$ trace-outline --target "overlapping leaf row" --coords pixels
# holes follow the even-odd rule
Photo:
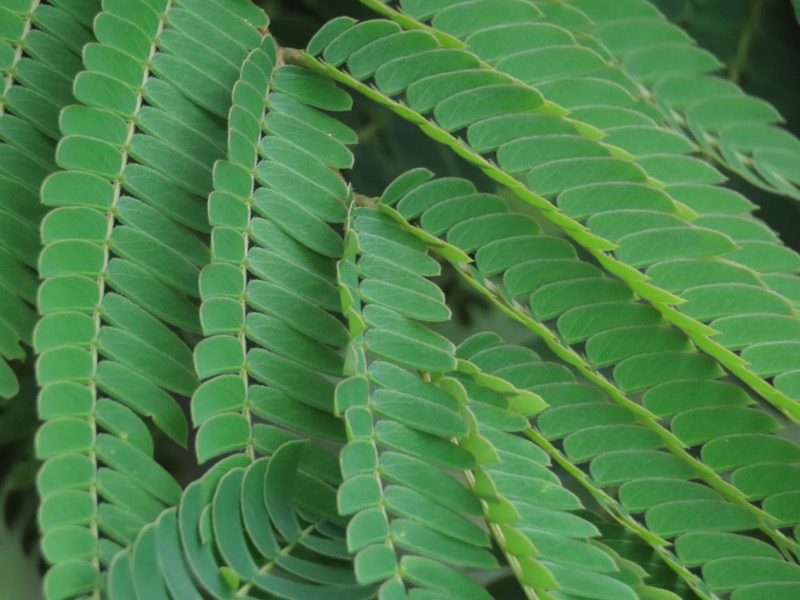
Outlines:
[[[201,462],[231,451],[270,453],[292,434],[277,426],[334,443],[345,441],[343,426],[333,415],[334,378],[341,375],[342,361],[339,352],[347,342],[346,330],[336,315],[340,312],[334,267],[344,245],[335,227],[345,218],[346,185],[334,170],[351,166],[352,157],[345,144],[355,142],[355,133],[304,102],[312,101],[322,109],[343,110],[350,106],[350,98],[322,77],[293,67],[276,68],[275,44],[271,39],[247,61],[234,88],[228,160],[215,165],[215,190],[210,197],[209,213],[212,226],[212,261],[201,274],[201,321],[207,338],[197,346],[195,361],[203,383],[192,400],[193,421],[199,426],[196,447]],[[317,472],[325,481],[339,483],[335,457],[315,446]],[[253,424],[256,417],[272,424]]]
[[[0,101],[0,152],[2,166],[0,173],[0,397],[12,398],[20,389],[15,375],[7,361],[23,359],[27,353],[20,344],[32,345],[32,333],[36,320],[35,304],[38,281],[35,270],[39,251],[39,228],[43,212],[39,200],[39,190],[45,177],[55,170],[55,142],[59,137],[58,116],[61,109],[74,101],[71,88],[73,78],[81,69],[81,47],[92,40],[91,23],[99,8],[99,0],[83,2],[40,2],[36,0],[19,0],[4,3],[0,10],[0,73],[4,92]]]
[[[482,0],[459,3],[448,2],[445,9],[434,13],[435,6],[409,3],[408,10],[431,21],[432,26],[464,40],[476,54],[500,70],[536,87],[545,97],[575,111],[574,118],[582,120],[584,111],[604,110],[589,121],[608,135],[600,143],[566,131],[525,132],[525,138],[496,138],[487,146],[478,139],[488,127],[498,128],[499,122],[471,128],[470,145],[481,153],[496,152],[497,163],[507,172],[525,177],[529,188],[547,197],[557,197],[559,208],[600,236],[622,247],[614,253],[620,261],[648,272],[653,284],[693,302],[681,312],[705,323],[731,316],[719,325],[733,334],[715,341],[727,349],[739,351],[753,373],[766,379],[783,374],[773,386],[793,400],[800,399],[800,346],[796,342],[798,325],[790,305],[764,290],[765,286],[796,300],[800,257],[782,244],[764,224],[746,214],[749,203],[736,193],[715,186],[723,181],[721,173],[706,163],[688,155],[695,147],[683,137],[656,124],[662,120],[652,106],[633,97],[642,95],[625,71],[604,59],[597,51],[608,53],[590,41],[580,45],[569,32],[556,28],[559,23],[577,32],[589,20],[574,8],[542,2],[538,4],[549,22],[545,25],[535,19],[536,8],[525,0],[510,0],[491,7],[492,19],[476,21],[472,12],[480,9]],[[712,119],[727,118],[746,125],[748,114],[758,113],[764,103],[749,97],[737,103],[728,96],[716,98],[706,110]],[[643,51],[655,77],[672,62],[662,59],[671,54],[660,47],[659,52]],[[674,83],[688,90],[703,89],[695,80]],[[686,44],[685,52],[711,60],[705,52]],[[667,184],[664,194],[652,186],[648,176]],[[619,147],[630,154],[641,170],[618,153]],[[731,300],[724,308],[714,304],[720,294]],[[600,3],[613,13],[623,5]],[[572,203],[580,203],[584,212],[572,213]],[[720,106],[742,108],[729,114]],[[724,260],[704,261],[712,255]]]
[[[362,583],[380,582],[382,597],[401,598],[406,585],[412,586],[411,597],[452,598],[489,597],[467,577],[441,563],[470,568],[495,568],[496,562],[486,550],[489,537],[469,519],[483,515],[523,586],[546,598],[555,587],[574,593],[605,586],[620,597],[637,598],[629,587],[595,572],[585,572],[573,579],[557,564],[540,563],[531,536],[593,552],[585,540],[597,533],[593,526],[568,512],[582,508],[577,499],[561,487],[559,481],[547,470],[548,458],[527,442],[506,432],[524,429],[527,421],[513,410],[535,413],[543,407],[541,400],[471,366],[458,380],[448,376],[457,366],[453,345],[418,323],[449,319],[442,292],[426,278],[439,274],[439,264],[428,254],[426,242],[399,226],[395,220],[371,207],[354,208],[347,240],[346,259],[340,264],[339,274],[352,337],[346,364],[350,377],[337,388],[337,410],[345,417],[350,441],[343,450],[341,461],[345,481],[339,493],[340,512],[354,515],[348,529],[348,546],[356,555],[356,573]],[[444,471],[466,471],[468,486]],[[614,572],[616,565],[609,557],[603,566]],[[508,500],[501,485],[512,492]],[[398,561],[397,551],[407,554]],[[533,483],[525,482],[534,473]]]
[[[624,509],[643,514],[648,527],[657,535],[678,539],[678,557],[688,565],[705,564],[709,586],[720,591],[771,581],[772,573],[753,573],[753,579],[735,580],[749,554],[764,558],[765,566],[776,569],[786,581],[800,582],[800,567],[783,561],[776,549],[740,536],[717,536],[716,531],[745,532],[759,527],[784,548],[797,548],[772,525],[772,518],[749,508],[744,497],[760,505],[777,520],[779,528],[798,528],[797,446],[774,433],[782,428],[770,415],[751,406],[756,403],[740,388],[719,380],[724,374],[713,360],[695,351],[686,336],[673,328],[650,306],[633,301],[630,290],[592,265],[579,260],[573,247],[562,239],[541,236],[534,220],[511,212],[498,197],[476,193],[472,184],[460,179],[429,180],[430,173],[419,171],[407,174],[388,189],[381,202],[395,205],[400,216],[417,221],[424,230],[475,256],[477,268],[466,271],[475,286],[496,299],[507,312],[539,333],[557,354],[611,394],[614,404],[599,389],[576,383],[571,373],[563,367],[543,364],[533,369],[530,358],[513,361],[514,351],[505,351],[506,369],[493,362],[494,373],[521,388],[530,388],[553,406],[538,417],[537,426],[544,438],[561,441],[568,460],[586,464],[593,480],[607,489],[623,484],[617,496]],[[698,462],[681,450],[682,444],[696,449],[703,462]],[[690,480],[699,478],[709,481],[723,495]],[[588,364],[565,344],[582,346]],[[692,553],[695,543],[709,549],[703,558]],[[600,370],[609,368],[615,384],[606,381]],[[730,476],[737,489],[730,488],[719,476]],[[669,421],[670,432],[656,420]],[[630,401],[636,397],[645,410]],[[525,298],[528,308],[515,300]],[[548,384],[537,377],[550,377]]]
[[[82,105],[64,112],[61,123],[64,134],[55,157],[62,170],[49,177],[42,188],[43,203],[53,208],[42,224],[45,247],[38,266],[45,280],[39,291],[38,308],[43,317],[34,333],[40,394],[39,411],[45,422],[38,433],[37,453],[45,462],[37,479],[41,496],[40,520],[46,557],[54,563],[45,580],[47,598],[68,598],[101,588],[100,569],[122,545],[131,542],[142,527],[179,499],[181,488],[153,459],[153,439],[141,416],[150,416],[158,429],[180,444],[186,442],[187,428],[182,411],[170,393],[191,396],[196,386],[191,351],[177,332],[198,332],[197,304],[199,267],[208,261],[208,249],[200,234],[208,231],[205,200],[210,190],[212,162],[225,154],[225,127],[231,88],[246,54],[263,39],[256,28],[267,24],[264,14],[245,1],[219,3],[191,0],[108,1],[94,23],[97,43],[84,47],[85,69],[75,80],[75,96]]]
[[[696,314],[705,321],[727,315],[748,315],[765,310],[778,315],[794,316],[790,306],[758,282],[725,290],[732,305],[723,314],[708,305],[709,288],[703,288],[684,271],[679,273],[683,289],[699,287],[690,308],[681,314],[669,305],[682,302],[678,296],[648,283],[640,269],[654,265],[685,266],[683,259],[713,258],[737,249],[728,236],[685,221],[694,214],[667,194],[624,150],[596,141],[604,134],[586,124],[560,116],[563,109],[546,102],[538,91],[480,62],[476,56],[464,50],[440,48],[434,36],[424,31],[401,32],[394,22],[372,21],[354,26],[351,20],[339,19],[328,24],[308,46],[312,54],[322,54],[325,62],[305,57],[301,60],[384,104],[480,168],[532,204],[591,253],[609,271],[621,277],[631,289],[652,303],[668,320],[686,332],[702,348],[768,400],[795,419],[800,418],[800,404],[783,394],[796,395],[794,374],[775,382],[779,390],[747,368],[747,361],[707,336],[714,331],[690,316]],[[584,225],[566,215],[537,193],[552,197],[602,201],[603,197],[621,198],[638,209],[616,210],[592,223],[601,235],[586,230]],[[530,187],[524,187],[508,172],[516,162],[523,175]],[[712,187],[704,189],[690,187],[689,193],[727,193]],[[713,271],[727,264],[716,259],[704,268]],[[461,11],[461,27],[466,27],[473,13]],[[769,308],[751,305],[753,297],[766,299]],[[466,142],[451,134],[466,129]],[[371,89],[359,82],[369,78],[375,82]],[[760,350],[772,355],[777,348],[770,345]],[[348,74],[333,69],[347,63]],[[795,364],[787,362],[785,372],[796,370]],[[655,206],[673,213],[667,215],[651,209]],[[786,336],[780,342],[794,349]],[[616,244],[600,235],[616,238]]]
[[[302,442],[292,441],[281,445],[269,458],[261,458],[253,462],[245,454],[237,454],[217,463],[199,480],[189,485],[176,508],[169,508],[153,523],[145,527],[133,545],[116,556],[110,570],[109,600],[163,599],[200,600],[209,596],[220,599],[276,597],[307,600],[365,600],[373,596],[373,590],[355,584],[353,572],[342,529],[329,522],[327,513],[335,510],[335,496],[317,497],[315,507],[299,509],[295,499],[298,495],[314,493],[302,484],[297,468],[305,447]]]
[[[421,598],[490,597],[474,581],[442,562],[461,567],[495,569],[498,565],[488,549],[489,536],[471,520],[482,515],[481,503],[464,482],[445,472],[445,468],[461,471],[475,467],[475,457],[453,440],[470,435],[467,411],[446,391],[408,369],[440,374],[457,366],[452,343],[397,312],[398,308],[418,319],[428,320],[424,312],[431,309],[431,320],[446,320],[451,314],[443,302],[443,293],[425,277],[438,274],[440,267],[423,242],[400,230],[395,223],[372,209],[353,207],[346,231],[347,252],[337,268],[344,312],[348,319],[351,337],[344,372],[348,376],[336,389],[336,410],[346,424],[348,440],[340,456],[344,481],[338,495],[339,512],[352,517],[347,532],[348,549],[355,554],[356,577],[364,584],[380,584],[381,598],[406,598],[406,586],[416,587],[414,594]],[[374,299],[366,307],[361,296]]]
[[[270,39],[267,54],[247,65],[234,89],[229,161],[216,165],[215,190],[210,199],[210,213],[213,226],[212,263],[203,272],[201,317],[207,338],[196,350],[197,369],[205,381],[192,400],[193,419],[198,426],[197,451],[201,462],[230,451],[270,454],[286,440],[312,438],[335,444],[345,441],[343,425],[332,416],[334,384],[331,379],[341,375],[342,360],[338,352],[344,347],[348,334],[335,315],[340,312],[335,281],[335,259],[342,254],[342,239],[333,227],[344,218],[347,188],[333,169],[349,166],[352,159],[344,144],[355,142],[355,134],[337,121],[302,102],[311,99],[322,109],[342,110],[350,106],[350,98],[323,79],[292,67],[281,67],[272,79],[275,47]],[[302,464],[306,484],[319,486],[322,499],[341,481],[334,454],[310,444]],[[287,139],[302,140],[302,148]],[[301,499],[313,503],[313,495]]]

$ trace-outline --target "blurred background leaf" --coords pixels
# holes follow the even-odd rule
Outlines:
[[[19,365],[18,375],[21,386],[20,393],[14,398],[0,405],[0,597],[4,600],[37,600],[42,597],[40,578],[42,564],[38,553],[36,518],[37,497],[35,489],[35,477],[38,465],[33,456],[33,438],[38,424],[36,412],[36,389],[30,367],[30,360]]]
[[[668,18],[683,28],[702,46],[717,56],[726,66],[725,75],[736,82],[748,93],[762,98],[773,104],[786,120],[785,126],[796,135],[800,135],[800,21],[800,0],[652,0]],[[778,232],[785,243],[795,249],[800,249],[800,205],[795,201],[777,197],[754,187],[734,176],[733,187],[740,190],[762,208],[756,214]]]

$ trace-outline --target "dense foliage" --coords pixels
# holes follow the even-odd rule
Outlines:
[[[800,197],[800,143],[773,104],[744,91],[764,92],[794,120],[798,83],[760,76],[758,47],[792,46],[781,32],[765,36],[764,22],[798,31],[789,5],[649,0],[382,0],[256,3],[244,0],[1,0],[0,10],[0,357],[0,507],[0,589],[4,599],[200,600],[241,598],[426,600],[512,598],[569,600],[792,599],[800,596],[800,257],[776,232],[790,236]],[[692,41],[689,30],[729,64]],[[752,214],[761,207],[773,228]]]

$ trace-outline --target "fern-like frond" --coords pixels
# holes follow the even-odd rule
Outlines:
[[[315,497],[315,506],[299,510],[297,499],[311,491],[298,476],[298,466],[305,446],[301,441],[283,443],[269,458],[261,458],[253,462],[241,454],[222,460],[185,490],[177,507],[164,511],[157,520],[143,529],[132,546],[116,556],[109,571],[109,600],[148,600],[153,598],[199,600],[208,594],[221,599],[275,597],[300,600],[365,600],[373,596],[373,590],[356,584],[342,529],[326,520],[326,512],[335,512],[335,496]]]
[[[20,344],[32,345],[32,333],[36,320],[35,308],[38,279],[35,272],[39,250],[39,228],[43,213],[39,200],[39,190],[45,177],[55,170],[55,143],[59,138],[58,118],[61,109],[74,101],[71,88],[72,80],[81,69],[81,47],[92,39],[91,23],[99,8],[99,0],[68,7],[69,3],[29,1],[5,3],[0,9],[0,73],[4,92],[0,101],[0,239],[0,397],[10,398],[17,393],[19,388],[15,373],[7,361],[25,358],[26,352]]]
[[[668,537],[691,533],[685,526],[678,501],[688,501],[693,512],[705,514],[696,531],[746,531],[757,526],[788,554],[797,552],[797,543],[786,538],[780,528],[798,526],[788,507],[796,502],[795,471],[800,448],[775,434],[781,426],[738,387],[718,380],[722,374],[712,360],[695,351],[687,337],[671,327],[649,305],[633,302],[623,285],[603,276],[596,266],[578,260],[576,250],[565,240],[541,235],[534,220],[511,212],[499,198],[477,193],[469,183],[455,179],[429,180],[430,173],[412,170],[390,186],[381,201],[396,205],[383,211],[419,222],[425,234],[432,234],[475,256],[475,267],[453,263],[471,284],[510,316],[539,335],[557,355],[603,391],[578,385],[569,371],[557,365],[538,366],[551,377],[552,388],[555,398],[534,387],[554,408],[540,415],[541,426],[530,434],[550,452],[550,440],[562,442],[565,452],[553,457],[572,470],[568,463],[587,464],[594,483],[588,487],[609,512],[648,542],[658,542],[623,516],[647,511],[647,522],[655,534]],[[667,486],[670,479],[700,479],[716,491],[694,484],[688,497],[664,497],[649,505],[638,505],[623,493],[609,503],[604,489],[639,480],[648,480],[627,486],[646,488],[660,478]],[[498,367],[511,382],[523,388],[535,385],[536,371],[530,361]],[[702,588],[687,571],[694,563],[682,564],[664,556],[692,586]],[[762,511],[750,500],[769,496]],[[559,424],[552,429],[548,419],[561,412],[564,418],[553,417]],[[597,421],[586,413],[593,405],[597,410]],[[529,298],[529,309],[515,298]],[[572,408],[557,409],[565,403],[576,403]],[[687,453],[685,447],[695,447],[699,452]],[[693,500],[714,500],[706,505]],[[736,489],[726,482],[730,475]]]
[[[462,574],[448,567],[491,568],[495,560],[483,549],[489,538],[466,519],[483,513],[494,537],[529,597],[549,598],[553,589],[600,598],[638,598],[628,585],[601,573],[618,569],[609,556],[601,569],[572,572],[559,566],[558,549],[548,554],[555,562],[541,562],[536,538],[562,550],[565,543],[575,551],[594,552],[586,540],[597,533],[593,526],[568,512],[582,507],[549,471],[547,455],[512,433],[527,427],[522,414],[534,414],[545,407],[541,399],[498,377],[480,373],[478,368],[457,362],[452,344],[419,324],[449,319],[441,291],[428,280],[440,270],[428,253],[426,239],[365,201],[366,206],[354,207],[346,238],[346,255],[338,270],[352,338],[346,366],[351,376],[337,388],[337,411],[344,415],[350,440],[342,452],[343,485],[338,495],[341,512],[354,515],[348,529],[348,546],[355,553],[356,574],[363,583],[381,582],[381,597],[403,597],[404,588],[428,590],[443,598],[484,597],[484,593]],[[466,485],[443,470],[463,471]],[[454,249],[436,243],[434,250],[450,255]]]
[[[197,437],[196,450],[200,462],[224,453],[242,450],[253,459],[254,436],[248,399],[248,378],[242,366],[246,343],[244,336],[246,269],[244,265],[249,245],[248,234],[254,179],[251,171],[255,168],[265,110],[265,100],[277,61],[276,48],[273,38],[267,36],[261,48],[251,53],[243,64],[239,78],[234,86],[233,101],[229,117],[228,148],[228,162],[217,162],[214,169],[214,190],[209,198],[209,219],[214,230],[211,262],[202,271],[200,288],[202,297],[201,318],[204,333],[210,338],[200,343],[196,349],[195,364],[202,379],[228,372],[232,374],[216,378],[201,385],[192,401],[193,422],[201,427]],[[219,335],[232,332],[235,336]]]
[[[515,594],[534,600],[793,600],[800,592],[800,257],[756,217],[749,199],[725,187],[724,169],[737,174],[734,186],[800,200],[800,146],[772,107],[715,75],[722,65],[644,0],[360,0],[380,18],[361,22],[342,16],[321,27],[304,52],[279,47],[258,0],[6,0],[0,9],[0,403],[0,443],[31,438],[32,428],[17,424],[36,409],[42,421],[30,450],[37,456],[0,483],[0,508],[10,481],[36,481],[46,600],[458,600]],[[473,178],[435,177],[436,160],[399,175],[377,199],[355,193],[406,162],[421,163],[434,151],[444,170]],[[172,451],[190,442],[204,473],[183,489]],[[393,160],[376,177],[374,156],[354,169],[353,144],[365,155],[384,141]],[[414,156],[419,138],[412,124],[434,142]],[[337,13],[313,0],[303,14]],[[40,397],[25,404],[35,372]],[[367,114],[376,119],[357,132],[350,128]],[[352,90],[377,103],[353,105]],[[38,362],[23,363],[31,345]]]
[[[45,461],[37,481],[42,499],[40,522],[46,538],[72,528],[73,553],[56,557],[44,583],[48,598],[67,598],[88,593],[97,595],[103,586],[100,571],[121,546],[132,542],[139,530],[180,498],[180,485],[153,459],[154,443],[143,417],[151,417],[156,427],[179,444],[185,444],[188,430],[182,410],[170,393],[190,397],[197,384],[190,348],[181,335],[199,330],[197,307],[199,268],[209,260],[203,233],[208,231],[205,200],[210,191],[212,162],[225,154],[225,125],[232,84],[249,49],[260,44],[266,16],[247,2],[198,2],[194,0],[153,0],[137,3],[108,0],[94,22],[95,43],[84,47],[85,70],[76,78],[74,92],[80,104],[61,114],[62,138],[55,157],[62,170],[48,177],[41,191],[44,203],[53,208],[42,225],[46,244],[38,266],[45,280],[39,291],[38,306],[43,316],[34,333],[43,424],[37,438],[37,454]],[[214,50],[197,43],[205,38]]]
[[[629,151],[649,174],[669,184],[668,194],[700,215],[692,224],[725,234],[735,242],[738,248],[721,256],[760,274],[767,287],[796,301],[798,278],[792,276],[800,267],[797,254],[778,243],[776,237],[759,222],[747,216],[747,201],[730,191],[722,193],[708,184],[720,181],[720,175],[688,155],[700,149],[683,137],[682,121],[672,106],[656,110],[652,94],[642,92],[641,84],[613,59],[614,42],[608,50],[586,35],[592,21],[573,7],[540,1],[539,5],[547,19],[546,25],[529,15],[521,21],[512,9],[503,25],[475,24],[460,36],[473,52],[493,66],[536,86],[546,97],[569,109],[572,117],[601,128],[607,135],[602,142]],[[726,112],[709,106],[705,117],[725,120],[719,129],[755,142],[767,136],[783,149],[800,149],[800,143],[787,132],[770,127],[762,135],[764,112],[777,116],[774,110],[753,98],[744,99],[736,85],[694,74],[661,76],[662,83],[681,87],[684,95],[701,94],[711,103],[725,103]],[[680,30],[662,20],[648,3],[636,2],[622,6],[594,2],[590,9],[614,20],[618,39],[620,28],[630,31],[629,23],[642,25],[637,35],[615,40],[647,52],[647,42],[666,44],[687,38]],[[703,51],[688,45],[682,52],[682,59],[661,64],[652,51],[651,60],[667,70],[700,64],[715,65],[715,59]],[[525,152],[530,140],[502,147],[510,169],[526,170],[532,160],[541,164],[541,157],[528,157]],[[699,144],[724,146],[709,131],[699,132],[693,127]],[[441,17],[445,24],[458,21],[460,3],[448,3],[449,10]],[[562,64],[547,59],[548,53],[565,63],[542,73],[528,64]],[[568,142],[561,139],[562,149],[554,148],[563,155]],[[470,4],[472,11],[489,5]]]
[[[538,90],[493,69],[465,50],[421,47],[414,53],[379,66],[375,58],[389,38],[372,41],[366,35],[377,22],[368,22],[337,33],[334,22],[311,42],[312,49],[323,52],[324,63],[305,55],[297,58],[368,95],[419,126],[432,137],[446,145],[542,211],[545,216],[591,253],[606,270],[622,279],[631,290],[651,302],[668,321],[681,328],[704,351],[786,413],[798,419],[798,404],[746,366],[747,361],[708,336],[715,331],[694,318],[692,310],[678,311],[672,306],[685,300],[646,281],[649,277],[639,269],[667,261],[688,258],[711,259],[737,249],[728,236],[686,222],[695,214],[664,191],[665,184],[653,179],[626,151],[597,141],[604,134],[582,123],[561,117],[563,110],[545,101]],[[588,194],[597,191],[645,197],[645,203],[657,196],[671,203],[673,215],[654,215],[642,225],[638,211],[617,211],[612,228],[595,226],[600,236],[567,215],[537,192],[549,197]],[[550,134],[549,116],[561,127],[572,127],[578,134],[544,154],[524,176],[526,186],[512,176],[502,150],[503,145]],[[744,296],[732,295],[736,313],[754,313]],[[478,71],[482,78],[477,89],[471,73]],[[375,87],[364,86],[358,79],[374,79]],[[466,142],[452,133],[466,129]],[[753,294],[771,294],[761,284]],[[349,73],[334,68],[347,62]],[[421,32],[413,31],[398,35],[415,36]],[[650,228],[633,234],[637,226]],[[780,386],[791,393],[791,385]],[[678,242],[669,244],[673,234]],[[497,156],[499,164],[489,160]],[[421,96],[414,94],[415,85]],[[544,120],[544,133],[539,127]]]
[[[275,42],[269,35],[244,63],[233,90],[227,160],[216,163],[209,212],[212,230],[211,263],[201,271],[201,322],[206,338],[195,349],[195,365],[203,382],[192,399],[192,419],[197,426],[196,451],[201,463],[231,452],[254,468],[267,463],[259,455],[275,460],[286,454],[285,445],[311,439],[301,453],[294,452],[298,493],[284,497],[275,525],[291,546],[264,550],[263,535],[253,521],[253,541],[264,557],[243,562],[223,547],[218,531],[213,534],[229,573],[235,573],[237,584],[227,593],[219,576],[203,576],[199,588],[223,598],[238,594],[261,597],[259,591],[283,598],[368,598],[374,590],[354,583],[352,559],[338,537],[347,521],[336,512],[336,489],[342,480],[335,452],[346,439],[343,423],[333,415],[335,383],[342,375],[347,332],[340,320],[341,311],[336,282],[336,262],[344,248],[338,229],[345,218],[348,189],[337,170],[352,166],[352,157],[346,145],[355,141],[355,133],[317,108],[339,111],[350,106],[349,96],[318,75],[290,66],[281,66]],[[326,516],[317,533],[312,522],[297,530],[292,513]],[[266,497],[281,493],[286,469],[266,482]],[[296,559],[290,552],[294,546],[305,546]],[[215,570],[207,564],[196,568],[205,574]],[[293,582],[296,575],[305,583]]]
[[[346,226],[346,253],[338,268],[343,308],[348,320],[351,337],[344,372],[350,376],[336,387],[336,409],[346,422],[348,441],[340,456],[344,481],[338,493],[339,512],[352,516],[347,535],[349,550],[354,553],[357,579],[366,584],[380,584],[382,598],[405,598],[407,585],[429,591],[433,596],[489,598],[485,591],[472,580],[451,566],[490,569],[498,566],[488,549],[489,537],[470,520],[482,515],[481,503],[462,479],[446,473],[447,468],[462,472],[475,466],[475,456],[455,442],[474,434],[474,418],[452,393],[430,381],[432,373],[441,374],[456,368],[455,349],[451,343],[414,320],[441,320],[450,317],[440,290],[426,278],[438,274],[440,265],[429,255],[425,244],[373,209],[354,205]],[[403,289],[394,285],[403,280]]]

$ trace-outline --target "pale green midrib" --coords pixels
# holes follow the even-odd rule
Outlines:
[[[482,284],[472,274],[472,268],[467,264],[458,262],[440,253],[466,282],[486,297],[505,314],[537,334],[558,357],[576,369],[591,382],[609,394],[613,401],[633,414],[640,425],[658,435],[669,452],[691,468],[697,476],[728,501],[746,510],[756,518],[762,531],[770,538],[777,547],[800,557],[800,545],[786,537],[775,525],[775,518],[747,501],[742,493],[703,463],[686,452],[685,445],[674,434],[659,423],[657,416],[632,400],[621,390],[595,369],[545,325],[535,319],[516,301],[508,302],[493,283]],[[384,204],[377,203],[378,208],[395,219],[403,219],[404,229],[426,241],[422,233],[429,235],[423,228],[408,223],[398,212]],[[441,247],[454,248],[451,244],[440,239]],[[436,247],[429,244],[431,251],[439,253]]]
[[[319,72],[361,93],[380,104],[386,106],[403,118],[420,126],[429,137],[434,137],[429,131],[434,130],[438,142],[445,144],[460,156],[481,169],[485,174],[510,190],[526,202],[540,209],[543,216],[555,224],[593,256],[606,270],[620,278],[638,296],[649,302],[666,320],[686,334],[701,349],[760,396],[795,423],[800,423],[800,403],[792,400],[747,368],[743,359],[707,337],[713,330],[707,326],[673,309],[671,304],[681,304],[683,300],[672,294],[648,283],[644,274],[606,253],[599,247],[615,248],[616,245],[593,234],[584,226],[563,214],[558,208],[473,150],[465,143],[434,124],[418,112],[386,96],[336,68],[303,52],[294,51],[285,53],[290,60]],[[588,238],[599,246],[594,246],[583,238]]]
[[[518,583],[529,600],[540,600],[536,589],[524,582],[523,570],[518,557],[507,550],[507,546],[502,529],[498,523],[492,521],[488,505],[486,501],[478,496],[476,489],[476,479],[474,475],[470,470],[464,472],[466,482],[468,487],[479,500],[484,514],[484,518],[491,533],[508,564],[511,568]]]
[[[350,294],[350,289],[339,280],[337,268],[337,284],[342,301],[342,312],[349,325],[349,345],[358,343],[358,350],[364,357],[367,353],[363,338],[363,331],[359,333],[352,333],[359,330],[364,321],[360,310],[356,309],[356,304],[345,306],[345,300]],[[357,236],[354,226],[354,210],[357,205],[354,199],[349,208],[347,217],[344,224],[343,233],[346,249],[348,238],[352,235]],[[379,468],[372,474],[377,478],[381,487],[381,501],[378,506],[387,524],[391,523],[386,504],[383,500],[383,491],[384,487]],[[400,552],[395,545],[392,533],[390,531],[384,542],[394,553],[397,558]],[[398,567],[391,578],[405,584],[398,560]],[[346,250],[344,256],[340,259],[339,264],[355,260],[355,255],[361,253],[360,248],[354,255],[347,257]],[[354,375],[363,377],[369,382],[368,372],[364,371],[356,371]],[[349,428],[346,428],[348,444],[356,439],[351,437]],[[375,417],[371,402],[366,406],[375,419]],[[353,303],[358,302],[357,298],[353,298]],[[374,439],[369,442],[376,446]],[[358,360],[354,366],[358,367]]]

